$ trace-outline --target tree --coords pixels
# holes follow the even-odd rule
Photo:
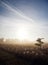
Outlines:
[[[42,44],[45,43],[41,40],[45,38],[39,38],[35,41],[39,42],[34,44],[40,47],[41,50]]]

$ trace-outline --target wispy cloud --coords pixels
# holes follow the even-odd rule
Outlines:
[[[0,16],[0,30],[1,32],[0,32],[1,38],[2,36],[9,37],[11,36],[11,37],[14,37],[15,36],[16,37],[17,34],[16,33],[19,27],[20,28],[20,27],[22,28],[22,27],[25,27],[26,29],[29,32],[29,36],[32,39],[37,37],[45,37],[47,39],[48,37],[47,35],[48,35],[48,21],[45,20],[44,17],[43,18],[44,20],[42,20],[42,18],[39,19],[38,17],[39,16],[38,13],[41,14],[41,12],[37,11],[36,9],[35,11],[33,10],[36,13],[33,13],[31,14],[31,12],[30,12],[31,17],[33,15],[34,17],[36,17],[36,20],[34,20],[31,18],[27,16],[21,10],[16,7],[11,6],[11,3],[10,4],[2,1],[2,6],[5,7],[5,9],[9,10],[9,12],[7,11],[7,13],[5,13],[7,15],[8,14],[9,16],[4,16],[2,15]],[[20,20],[19,17],[17,18],[17,16],[20,16],[21,18]],[[26,13],[26,10],[25,10],[25,13]],[[13,16],[13,14],[16,16]],[[12,14],[9,13],[11,12]],[[31,9],[32,12],[32,9]],[[3,11],[4,14],[4,11]],[[12,15],[10,16],[10,15]],[[26,8],[25,8],[26,9]],[[29,11],[30,11],[30,10]],[[37,11],[37,12],[36,12]],[[42,11],[43,12],[43,11]],[[13,16],[13,17],[12,16]],[[40,16],[41,17],[41,16]]]
[[[18,10],[16,10],[17,8],[15,9],[10,6],[12,7],[4,2],[2,2],[3,6],[5,6],[9,10],[15,14],[17,14],[22,17],[22,18],[26,20],[31,21],[31,22],[34,22],[34,20],[32,18],[30,18],[21,13],[21,11],[18,9]],[[19,11],[18,10],[19,10]],[[19,11],[20,11],[20,12]]]

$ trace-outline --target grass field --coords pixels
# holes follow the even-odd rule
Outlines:
[[[37,49],[33,47],[34,48],[32,48],[28,46],[21,46],[9,44],[2,44],[4,43],[0,44],[0,65],[48,65],[48,47],[47,49],[43,49],[39,50],[37,47]]]

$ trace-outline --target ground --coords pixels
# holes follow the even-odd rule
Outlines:
[[[17,46],[9,44],[8,45],[6,44],[0,44],[0,65],[48,65],[48,48],[46,49],[41,49],[41,50],[37,48],[35,49],[36,48],[32,48],[28,46],[29,47],[25,46],[21,46],[15,45]]]

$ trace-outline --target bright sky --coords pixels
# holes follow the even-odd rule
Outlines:
[[[45,41],[48,41],[48,1],[46,0],[0,0],[0,6],[1,4],[0,9],[0,38],[4,37],[5,38],[14,38],[18,39],[23,40],[23,39],[32,40],[32,41],[37,39],[38,37],[45,38]]]

